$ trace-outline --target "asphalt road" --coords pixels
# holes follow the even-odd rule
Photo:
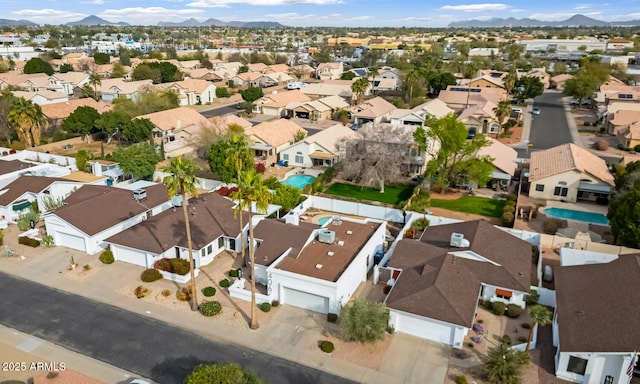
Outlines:
[[[563,144],[572,142],[569,126],[567,121],[564,106],[562,103],[563,94],[558,92],[546,92],[534,99],[533,107],[541,110],[541,115],[532,115],[532,120],[529,141],[533,145],[530,149],[535,150],[547,149]]]
[[[237,104],[230,104],[232,105],[228,105],[200,112],[204,117],[209,118],[217,116],[222,116],[236,113],[240,111],[241,110],[237,108]]]
[[[0,308],[0,322],[4,325],[38,337],[66,348],[151,379],[162,384],[182,383],[195,366],[201,363],[224,362],[236,362],[255,371],[267,383],[277,384],[296,383],[321,383],[332,384],[351,383],[351,381],[289,361],[237,346],[210,341],[198,335],[169,325],[165,323],[82,297],[53,289],[36,283],[20,279],[0,272],[0,288],[3,298]]]

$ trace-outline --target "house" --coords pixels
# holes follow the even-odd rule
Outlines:
[[[640,143],[640,120],[636,120],[627,127],[619,131],[617,135],[618,144],[628,148],[632,148],[635,149]]]
[[[47,75],[43,73],[29,74],[24,74],[14,71],[4,73],[0,73],[0,89],[4,89],[8,87],[23,89],[23,90],[36,91],[44,87],[44,89],[48,89],[49,84]]]
[[[396,107],[381,97],[377,97],[365,101],[357,105],[348,108],[348,111],[354,124],[363,124],[371,122],[377,124],[390,121],[392,112],[396,109]]]
[[[115,99],[122,97],[129,99],[134,100],[138,97],[138,95],[146,89],[150,89],[153,85],[152,80],[126,81],[120,78],[114,79],[106,79],[102,80],[100,85],[97,87],[98,93],[103,101],[112,101]]]
[[[33,92],[13,91],[12,92],[15,97],[21,97],[32,102],[33,103],[41,106],[49,104],[66,102],[69,101],[69,96],[59,92],[43,90]]]
[[[340,79],[344,71],[343,62],[328,62],[326,63],[321,63],[317,66],[315,74],[317,78],[323,81],[326,80],[336,80]]]
[[[181,106],[209,104],[216,98],[216,86],[210,81],[198,79],[189,79],[171,83],[160,84],[156,87],[173,89],[178,95],[180,107]]]
[[[289,75],[299,80],[307,80],[311,78],[315,71],[312,67],[306,64],[301,64],[299,65],[295,65],[290,67],[288,71]]]
[[[79,107],[85,106],[93,108],[101,114],[111,109],[111,105],[108,104],[101,101],[97,101],[92,98],[83,98],[81,99],[74,99],[63,102],[47,104],[41,106],[42,113],[49,123],[50,127],[55,128],[59,128],[64,120]]]
[[[501,77],[488,75],[483,75],[470,80],[466,84],[467,87],[478,88],[495,88],[504,89],[504,83]]]
[[[553,319],[553,343],[557,348],[555,359],[555,373],[558,378],[577,383],[598,383],[627,384],[630,379],[628,372],[640,344],[640,330],[635,319],[640,318],[640,295],[635,294],[640,288],[640,254],[620,255],[613,261],[594,264],[577,265],[555,268],[556,308]]]
[[[284,119],[277,119],[255,125],[246,129],[245,134],[248,138],[250,143],[249,148],[254,151],[254,156],[264,158],[277,155],[284,149],[288,147],[295,142],[300,132],[305,133],[304,129],[290,120]]]
[[[549,88],[552,89],[556,89],[559,91],[563,91],[566,81],[573,78],[574,76],[570,74],[560,74],[550,78],[549,83]]]
[[[329,99],[336,100],[339,104],[335,103],[332,105],[342,105],[344,109],[349,106],[344,100],[337,96],[325,98],[316,100],[303,102],[296,102],[288,104],[287,109],[287,115],[291,115],[294,117],[309,119],[311,121],[318,121],[330,119],[332,118],[337,109],[323,102],[322,100],[329,101]]]
[[[317,166],[331,167],[344,157],[346,141],[361,138],[360,134],[341,124],[337,124],[328,127],[293,144],[280,151],[279,159],[288,161],[290,166],[312,167]]]
[[[424,125],[427,120],[431,118],[441,118],[451,113],[454,113],[454,110],[448,107],[446,103],[439,99],[432,99],[432,100],[417,106],[412,109],[396,109],[392,111],[391,120],[391,124],[394,126],[411,125]]]
[[[350,81],[342,81],[339,83],[311,83],[299,90],[313,100],[331,96],[339,96],[349,102],[352,101],[354,95],[351,88],[352,82]]]
[[[0,160],[0,180],[5,180],[14,179],[24,174],[31,174],[35,171],[40,167],[39,165],[14,159],[15,160]],[[9,152],[5,153],[3,151],[3,156],[10,154]]]
[[[213,70],[206,68],[197,68],[199,69],[187,70],[184,71],[185,75],[185,79],[195,79],[204,80],[212,82],[217,82],[224,81],[224,78],[215,73]]]
[[[189,259],[183,209],[181,200],[177,200],[172,209],[168,209],[134,225],[125,230],[113,235],[105,240],[114,254],[115,259],[148,268],[153,268],[154,263],[161,258],[178,258]],[[240,217],[234,214],[234,202],[214,192],[210,192],[189,199],[187,206],[190,215],[191,237],[195,268],[199,268],[212,262],[217,254],[225,250],[240,252]],[[245,227],[248,220],[244,218]]]
[[[476,133],[481,133],[487,135],[493,135],[497,137],[500,132],[500,124],[494,110],[498,106],[492,102],[488,101],[486,102],[472,105],[462,110],[458,116],[457,120],[462,122],[470,130],[474,129]]]
[[[246,65],[247,67],[248,72],[254,72],[263,73],[263,72],[267,67],[267,65],[263,63],[259,62],[257,63],[251,63]]]
[[[491,157],[494,168],[491,173],[491,179],[487,185],[495,190],[503,190],[508,191],[509,187],[517,169],[517,162],[518,154],[516,150],[511,147],[487,136],[490,145],[481,148],[476,152],[476,157],[487,156]]]
[[[275,91],[255,101],[254,106],[254,111],[265,115],[281,117],[282,116],[287,115],[286,107],[291,103],[303,103],[311,100],[311,98],[298,90],[292,90],[290,91]]]
[[[501,88],[477,88],[462,86],[448,86],[446,90],[442,90],[438,95],[438,99],[444,102],[450,108],[457,112],[461,111],[466,108],[472,105],[481,104],[485,103],[489,101],[497,105],[502,100],[507,100],[507,95],[505,90]]]
[[[582,148],[571,143],[558,146],[545,150],[533,152],[530,157],[529,179],[530,185],[529,196],[535,198],[573,202],[579,200],[595,200],[599,198],[607,198],[611,192],[611,188],[614,184],[614,179],[603,159]]]
[[[283,63],[281,64],[275,64],[269,65],[261,71],[263,72],[261,73],[288,73],[290,69],[289,65]]]
[[[90,75],[88,73],[80,72],[75,72],[71,71],[66,73],[57,73],[53,75],[49,76],[48,81],[50,85],[57,85],[61,87],[61,91],[65,94],[69,96],[77,95],[75,96],[81,95],[81,89],[85,84],[89,84]]]
[[[380,276],[388,279],[387,284],[392,286],[385,300],[390,310],[390,324],[396,331],[449,345],[457,349],[463,348],[463,340],[474,322],[479,301],[503,302],[525,308],[524,299],[531,287],[531,244],[497,228],[484,220],[477,220],[456,223],[431,226],[426,229],[419,240],[403,239],[398,242],[389,261],[389,267],[380,269]]]
[[[147,119],[151,121],[154,126],[153,132],[154,140],[158,148],[163,142],[165,153],[169,158],[193,151],[192,142],[200,133],[203,127],[209,126],[209,121],[194,109],[186,107],[179,107],[172,109],[166,110],[138,116],[135,119]]]
[[[631,49],[634,47],[634,43],[631,41],[627,40],[623,38],[615,38],[607,40],[606,50],[607,52],[612,51],[622,51],[625,49]]]
[[[402,84],[402,77],[400,71],[396,68],[386,66],[379,68],[377,75],[375,75],[375,80],[384,79],[386,83],[389,80],[392,87],[392,91],[398,89]]]
[[[518,79],[525,77],[533,77],[539,79],[542,84],[543,84],[544,88],[548,88],[550,83],[550,75],[546,71],[544,67],[537,68],[533,68],[528,71],[524,71],[516,70],[516,75]]]
[[[616,102],[609,102],[605,107],[603,117],[604,117],[603,121],[608,133],[611,134],[616,135],[621,131],[627,128],[632,123],[636,121],[635,118],[640,111],[640,102],[636,103]]]
[[[233,82],[234,87],[246,87],[244,88],[253,87],[259,87],[259,83],[258,79],[262,76],[262,72],[247,72],[243,73],[240,73],[233,76],[228,79]]]
[[[285,72],[268,72],[261,75],[263,76],[258,77],[256,81],[259,87],[264,88],[285,84],[289,83],[291,81],[295,79],[289,75]]]
[[[106,185],[110,186],[120,181],[124,173],[120,167],[119,163],[106,160],[98,159],[96,160],[90,160],[88,161],[92,175],[98,177],[106,177]]]
[[[307,223],[289,224],[269,219],[263,219],[256,225],[254,235],[258,244],[256,255],[256,281],[267,286],[267,292],[270,300],[277,300],[281,303],[323,313],[339,313],[341,307],[347,304],[360,284],[366,280],[368,271],[373,267],[374,255],[381,249],[385,239],[386,224],[370,220],[354,221],[344,218],[334,218],[321,228]],[[286,239],[282,238],[282,233],[287,233]]]
[[[501,56],[500,50],[497,48],[471,48],[468,53],[468,57],[484,57]]]
[[[106,248],[104,240],[171,207],[166,188],[161,184],[155,184],[144,189],[146,197],[138,200],[130,190],[107,186],[85,185],[65,199],[63,205],[44,216],[46,232],[53,237],[56,245],[64,246],[91,254],[97,253]]]

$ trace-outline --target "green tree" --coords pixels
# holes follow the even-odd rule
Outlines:
[[[368,302],[363,299],[357,298],[349,305],[343,307],[340,313],[340,330],[341,338],[347,341],[357,341],[363,343],[370,343],[384,339],[385,333],[388,327],[389,319],[389,311],[384,303]]]
[[[253,156],[248,147],[246,136],[237,134],[229,134],[211,146],[209,157],[209,164],[211,171],[215,173],[221,181],[227,183],[238,181],[238,174],[246,171],[254,167],[254,161]],[[239,163],[243,166],[241,172],[236,171]],[[230,152],[235,152],[231,157]],[[234,159],[228,161],[226,159]]]
[[[153,123],[149,119],[143,118],[145,119],[136,119],[130,120],[129,124],[125,125],[122,132],[123,137],[128,141],[132,143],[138,143],[151,139],[152,131],[154,127]]]
[[[554,75],[563,74],[568,72],[568,69],[566,63],[561,61],[557,61],[559,62],[555,62],[553,66],[553,71]]]
[[[243,99],[244,100],[249,103],[252,103],[257,100],[263,97],[264,96],[263,92],[261,88],[251,86],[244,90],[241,90],[240,93]]]
[[[262,176],[252,169],[242,174],[238,184],[238,190],[237,197],[245,203],[249,212],[249,217],[253,217],[253,206],[255,206],[257,212],[265,212],[271,199],[271,194],[266,186],[263,182]],[[249,219],[249,249],[251,272],[251,294],[250,329],[258,329],[259,327],[255,311],[256,309],[256,299],[255,295],[256,291],[255,284],[255,242],[253,230],[253,222]]]
[[[347,72],[343,72],[340,79],[343,80],[351,80],[356,77],[356,74],[352,71],[345,71]]]
[[[152,80],[153,83],[156,84],[162,83],[162,74],[159,68],[152,67],[146,63],[144,63],[136,66],[133,70],[131,74],[131,78],[135,81],[144,80]]]
[[[426,93],[424,90],[424,80],[419,69],[415,69],[410,72],[407,75],[403,86],[407,92],[406,96],[408,99],[410,104],[413,105],[413,99],[416,95],[416,93],[420,95],[425,95]]]
[[[132,100],[127,98],[118,98],[113,101],[113,111],[124,113],[132,117],[156,112],[176,108],[178,107],[178,94],[169,89],[162,90],[160,89],[150,89],[140,93],[136,100]]]
[[[61,73],[65,73],[73,71],[73,67],[71,64],[65,63],[61,65],[60,68],[59,72]]]
[[[8,114],[8,121],[15,130],[18,136],[19,140],[27,146],[32,147],[40,145],[41,130],[49,125],[48,124],[42,113],[40,106],[32,102],[21,97],[12,99],[12,104],[11,109]]]
[[[515,95],[520,101],[524,101],[525,99],[534,98],[542,94],[544,90],[544,86],[541,81],[537,77],[529,76],[524,76],[515,81]]]
[[[514,70],[513,69],[509,71],[509,73],[504,77],[503,82],[504,88],[507,93],[507,95],[511,95],[514,88],[517,80],[517,76]]]
[[[367,78],[361,77],[352,83],[351,89],[355,96],[356,103],[358,104],[362,102],[362,99],[370,84],[369,80]]]
[[[634,248],[640,248],[640,226],[635,218],[640,216],[636,216],[640,211],[640,161],[635,161],[626,165],[626,167],[618,166],[615,173],[615,186],[608,207],[608,217],[612,232],[615,237],[615,243],[621,245]]]
[[[429,80],[429,84],[431,92],[430,93],[436,96],[440,93],[440,91],[444,90],[450,85],[456,85],[456,79],[454,75],[449,72],[443,71],[439,71],[432,75]]]
[[[108,54],[99,52],[96,52],[93,56],[94,60],[96,64],[101,65],[108,64],[110,61],[110,57]]]
[[[524,51],[524,46],[520,44],[514,43],[508,45],[505,49],[508,55],[509,61],[512,62],[519,60]]]
[[[498,104],[493,110],[497,118],[501,128],[503,128],[506,120],[510,115],[512,111],[511,103],[507,100],[503,100],[498,102]]]
[[[148,180],[153,176],[159,159],[154,147],[145,142],[131,145],[131,146],[119,148],[113,152],[113,157],[114,161],[118,162],[123,172],[131,175],[139,179],[143,179]]]
[[[414,144],[418,150],[422,153],[426,152],[427,148],[427,134],[425,128],[421,125],[414,130],[413,136]]]
[[[249,170],[253,164],[253,158],[249,152],[248,143],[245,135],[237,130],[242,127],[230,127],[230,132],[229,136],[226,140],[227,145],[225,149],[219,148],[217,150],[223,150],[225,156],[224,164],[227,168],[223,172],[229,171],[228,167],[232,167],[231,172],[235,171],[235,180],[228,180],[238,183],[241,179],[242,173]],[[242,199],[242,194],[235,197],[238,202],[234,215],[239,215],[239,222],[241,238],[241,256],[243,263],[246,262],[245,255],[246,242],[244,235],[244,228],[243,217],[241,213],[246,207],[246,200]],[[213,147],[210,153],[210,157],[213,152]]]
[[[23,71],[24,74],[45,73],[50,76],[53,75],[54,71],[50,64],[40,58],[36,57],[29,60],[25,65]]]
[[[123,132],[125,127],[131,123],[131,117],[124,113],[111,110],[112,111],[107,111],[101,114],[98,119],[96,119],[94,124],[96,128],[105,133],[108,145],[114,137],[119,134]]]
[[[88,84],[93,87],[93,98],[97,100],[98,100],[98,93],[97,88],[98,86],[102,85],[101,79],[100,75],[94,72],[92,72],[89,77]]]
[[[272,203],[278,205],[282,206],[283,210],[288,211],[296,206],[300,203],[301,193],[301,189],[280,183],[279,183],[273,188],[275,192],[272,196]]]
[[[75,154],[76,166],[79,171],[87,172],[89,168],[89,162],[92,158],[92,157],[91,153],[86,150],[82,149]]]
[[[114,62],[112,67],[112,71],[110,77],[111,78],[121,78],[125,76],[127,72],[124,67],[120,62]]]
[[[168,193],[170,198],[181,194],[182,200],[183,215],[185,223],[185,230],[187,238],[188,251],[190,267],[190,286],[192,294],[191,307],[192,311],[198,311],[197,294],[194,269],[195,267],[193,255],[192,242],[188,209],[187,208],[187,194],[197,198],[198,194],[197,186],[200,180],[195,176],[199,168],[189,160],[179,156],[172,159],[170,165],[163,168],[163,172],[171,174],[163,178],[163,184],[167,187]]]
[[[79,106],[61,123],[61,128],[68,133],[77,134],[83,136],[89,135],[95,127],[95,122],[100,118],[100,114],[95,108],[87,106]]]
[[[432,177],[434,186],[443,191],[452,185],[465,183],[471,181],[476,181],[478,185],[482,185],[489,181],[493,165],[491,156],[476,157],[477,150],[490,144],[483,135],[479,134],[471,139],[467,139],[468,131],[464,124],[458,120],[454,113],[439,119],[430,119],[427,123],[428,127],[427,136],[430,140],[434,140],[441,144],[436,152],[431,154],[433,159],[427,164],[426,175]]]
[[[531,320],[531,324],[525,352],[528,352],[536,326],[541,327],[545,326],[551,323],[551,313],[545,306],[539,305],[534,305],[529,308],[529,315]]]
[[[591,98],[596,92],[601,84],[598,79],[594,74],[586,72],[581,72],[572,78],[567,80],[563,92],[565,95],[573,97],[580,100]]]
[[[10,144],[15,133],[15,130],[10,123],[9,117],[9,113],[12,108],[14,96],[8,88],[6,88],[0,92],[0,135],[6,142],[6,147]]]
[[[203,364],[196,366],[189,376],[185,380],[185,384],[262,384],[263,382],[256,374],[243,368],[238,363],[225,363],[223,364],[211,364],[207,365]]]
[[[496,384],[521,384],[521,368],[528,363],[530,359],[528,353],[510,348],[507,344],[501,343],[498,347],[490,348],[487,358],[484,364],[486,374],[490,382]]]

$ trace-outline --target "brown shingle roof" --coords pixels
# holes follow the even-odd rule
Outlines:
[[[11,173],[17,171],[34,167],[35,165],[30,163],[19,161],[21,160],[0,160],[0,175]]]
[[[637,351],[640,344],[640,328],[637,320],[640,316],[640,254],[622,255],[618,259],[608,263],[561,267],[554,270],[556,277],[555,281],[557,305],[559,344],[560,351],[567,352],[628,352]]]
[[[83,232],[91,236],[153,208],[169,200],[166,188],[162,183],[145,188],[148,197],[138,202],[132,198],[132,191],[114,187],[90,185],[84,185],[64,200],[65,205],[55,210],[54,214]]]
[[[175,246],[188,247],[185,229],[184,214],[181,206],[174,209],[169,209],[105,240],[107,242],[118,244],[159,254]],[[190,214],[190,223],[193,249],[198,250],[203,248],[216,239],[223,235],[235,238],[239,235],[239,216],[234,217],[234,203],[214,192],[201,195],[197,198],[191,198],[187,207]],[[248,214],[242,222],[247,222]]]
[[[530,287],[531,245],[505,232],[482,220],[477,220],[445,225],[431,226],[424,232],[420,241],[404,240],[399,242],[390,261],[390,266],[403,269],[386,301],[390,308],[469,327],[472,322],[480,289],[482,283],[528,293]],[[449,245],[452,232],[462,233],[470,243],[469,248],[454,248]],[[493,262],[483,262],[456,256],[450,252],[470,251]]]
[[[545,150],[532,152],[530,162],[530,172],[529,181],[535,181],[566,172],[576,170],[580,172],[590,174],[607,184],[614,186],[614,178],[608,169],[605,161],[592,153],[571,143],[568,143]]]
[[[37,193],[41,192],[53,183],[57,181],[63,181],[68,182],[70,181],[60,178],[55,178],[39,176],[21,176],[3,188],[2,191],[7,191],[0,195],[0,206],[6,206],[27,192]]]
[[[279,220],[265,219],[258,223],[254,229],[254,237],[262,241],[256,250],[255,259],[257,264],[268,266],[286,251],[287,249],[292,248],[290,254],[295,256],[299,254],[304,245],[311,235],[314,229],[318,229],[319,225],[308,223],[301,223],[298,225],[287,224]],[[286,232],[286,242],[282,237]]]

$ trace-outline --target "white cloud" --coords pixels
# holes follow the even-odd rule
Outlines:
[[[117,21],[125,21],[131,24],[150,25],[154,25],[161,21],[176,21],[176,16],[192,17],[195,16],[204,15],[204,11],[193,9],[167,9],[163,7],[149,7],[145,8],[141,7],[133,7],[135,8],[112,9],[107,9],[97,15],[100,17],[114,22]]]
[[[447,5],[440,8],[442,10],[448,10],[466,12],[476,12],[497,11],[506,10],[510,8],[508,5],[500,3],[486,3],[482,4],[473,4],[451,5]]]
[[[409,23],[413,22],[430,21],[434,19],[430,17],[404,17],[406,18],[395,19],[390,21],[397,22],[405,22]]]
[[[326,16],[320,16],[313,14],[301,15],[297,13],[286,13],[282,14],[270,14],[264,15],[263,20],[265,19],[279,21],[290,21],[311,20],[326,19]]]
[[[359,16],[353,17],[347,20],[355,21],[359,21],[370,20],[374,18],[370,16],[366,16],[362,15],[364,16]]]
[[[21,18],[27,19],[36,23],[43,24],[61,23],[62,24],[73,21],[77,21],[90,15],[88,15],[83,13],[73,12],[51,9],[40,9],[36,10],[26,9],[25,10],[15,11],[11,13],[17,16],[17,18]]]
[[[576,6],[575,5],[574,10],[578,10],[591,9],[592,7],[592,5],[590,4],[580,4]]]
[[[187,4],[187,6],[198,8],[212,8],[227,7],[231,4],[243,4],[255,6],[278,6],[287,5],[291,6],[300,5],[327,5],[343,3],[343,0],[197,0]]]
[[[82,1],[79,3],[84,4],[91,4],[102,5],[106,2],[103,0],[94,0],[90,1]]]

